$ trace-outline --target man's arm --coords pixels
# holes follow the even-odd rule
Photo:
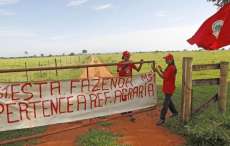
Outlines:
[[[153,66],[152,65],[152,70],[158,74],[163,80],[164,78],[163,72],[159,71],[159,69]]]
[[[163,75],[163,70],[161,66],[159,64],[158,66],[159,70]]]
[[[143,59],[140,60],[140,64],[137,69],[136,67],[135,69],[138,73],[141,69],[143,64]]]
[[[163,72],[162,72],[157,69],[156,70],[157,73],[163,80],[164,78]]]

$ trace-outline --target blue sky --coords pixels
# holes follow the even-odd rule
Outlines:
[[[82,49],[88,49],[90,53],[118,52],[123,50],[138,51],[171,50],[196,49],[196,46],[190,46],[185,40],[192,36],[204,20],[216,12],[217,8],[205,0],[192,0],[188,1],[182,0],[176,0],[172,1],[166,0],[157,1],[153,0],[0,0],[0,42],[1,56],[23,56],[25,51],[28,51],[29,55],[52,54],[67,54],[71,52],[80,53]]]

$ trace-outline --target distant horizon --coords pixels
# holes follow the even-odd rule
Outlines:
[[[46,54],[40,53],[42,54],[27,55],[25,54],[21,56],[8,56],[6,57],[0,56],[0,58],[4,59],[11,58],[26,58],[30,57],[28,58],[35,57],[48,57],[65,56],[69,56],[86,55],[94,55],[111,54],[121,54],[122,52],[122,51],[120,52],[108,52],[104,53],[106,52],[93,53],[88,52],[86,53],[77,53],[73,52],[57,54]],[[218,50],[214,50],[210,51],[202,49],[203,48],[199,48],[192,50],[185,50],[187,49],[183,50],[160,50],[144,51],[130,51],[131,55],[133,53],[165,53],[182,52],[192,52],[196,51],[197,52],[201,51],[206,52],[204,51],[209,52],[215,52],[213,53],[220,51],[230,51],[230,48],[229,48],[223,47],[225,48],[222,48]],[[124,49],[123,51],[125,51]],[[73,53],[75,54],[72,54]]]

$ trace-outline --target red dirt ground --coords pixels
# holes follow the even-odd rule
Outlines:
[[[185,142],[184,138],[175,134],[174,134],[167,129],[163,127],[155,125],[159,117],[159,108],[155,108],[157,109],[141,113],[137,113],[133,116],[136,118],[136,122],[132,122],[125,116],[116,115],[108,117],[107,119],[114,119],[110,121],[112,125],[106,128],[110,130],[115,133],[122,135],[122,137],[118,140],[123,144],[129,144],[133,146],[179,146],[184,144]],[[95,124],[85,127],[78,128],[61,133],[44,137],[39,140],[40,144],[36,146],[76,146],[76,140],[83,134],[93,127],[99,127]],[[86,120],[79,122],[68,123],[60,124],[49,126],[46,132],[48,133],[57,130],[61,129],[65,129],[72,126],[83,125],[89,123],[89,122],[96,123],[96,121],[100,121],[104,119],[97,118],[90,120]],[[99,68],[89,68],[89,77],[113,76],[109,72],[104,66]],[[91,63],[101,63],[97,59],[92,57]],[[81,77],[83,78],[86,77],[86,70]]]

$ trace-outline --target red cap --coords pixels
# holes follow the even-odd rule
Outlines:
[[[122,54],[123,56],[128,57],[130,56],[130,53],[128,51],[124,51]]]
[[[174,59],[173,55],[169,53],[170,54],[168,54],[164,57],[163,58],[167,60],[174,60]]]

